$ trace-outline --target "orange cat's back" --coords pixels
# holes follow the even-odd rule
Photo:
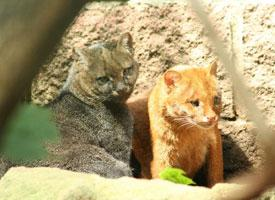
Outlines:
[[[139,163],[141,167],[141,171],[137,168],[136,163],[132,163],[132,167],[137,171],[135,175],[137,177],[147,178],[151,178],[150,167],[150,163],[152,159],[152,151],[150,131],[149,121],[148,108],[148,101],[149,91],[147,91],[143,93],[136,97],[131,97],[131,98],[127,100],[127,105],[133,115],[134,121],[134,133],[132,139],[132,143],[133,153],[135,157]]]

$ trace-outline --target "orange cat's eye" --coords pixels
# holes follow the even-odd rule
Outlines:
[[[215,96],[214,99],[214,105],[216,106],[220,104],[220,98],[217,96]]]
[[[194,101],[189,101],[194,107],[198,107],[199,105],[199,100],[192,100]]]

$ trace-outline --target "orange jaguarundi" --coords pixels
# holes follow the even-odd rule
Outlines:
[[[143,98],[128,101],[129,108],[132,110],[135,120],[135,133],[133,139],[133,151],[136,158],[141,163],[141,176],[144,178],[158,178],[161,171],[167,167],[174,167],[183,169],[189,177],[194,178],[199,172],[203,172],[204,177],[204,181],[207,186],[213,186],[215,183],[223,181],[223,163],[221,137],[217,125],[221,108],[221,99],[217,85],[216,74],[217,64],[214,62],[207,67],[193,67],[182,65],[176,66],[166,71],[158,80],[155,86],[149,95],[149,99]],[[144,109],[148,108],[148,112]],[[149,123],[145,122],[149,119]]]

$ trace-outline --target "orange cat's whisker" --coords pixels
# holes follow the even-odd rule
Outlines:
[[[186,128],[187,130],[191,128],[196,126],[196,125],[192,123],[193,124],[191,124]]]
[[[179,129],[186,126],[187,127],[193,124],[189,123],[191,122],[186,121],[180,125],[177,129]]]
[[[185,118],[173,118],[172,121],[185,122],[188,120]]]
[[[185,119],[174,119],[171,121],[179,123],[183,122],[187,122],[187,120]]]

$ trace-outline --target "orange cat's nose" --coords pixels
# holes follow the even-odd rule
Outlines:
[[[209,128],[213,126],[217,121],[218,117],[217,116],[213,116],[209,117],[210,116],[204,116],[200,122],[198,122],[198,125],[202,126],[204,128]]]
[[[204,121],[210,124],[212,124],[216,122],[217,120],[217,116],[205,116],[205,117]]]
[[[217,121],[218,117],[215,115],[211,115],[213,116],[204,116],[201,123],[200,124],[205,126],[209,126],[212,125]]]

